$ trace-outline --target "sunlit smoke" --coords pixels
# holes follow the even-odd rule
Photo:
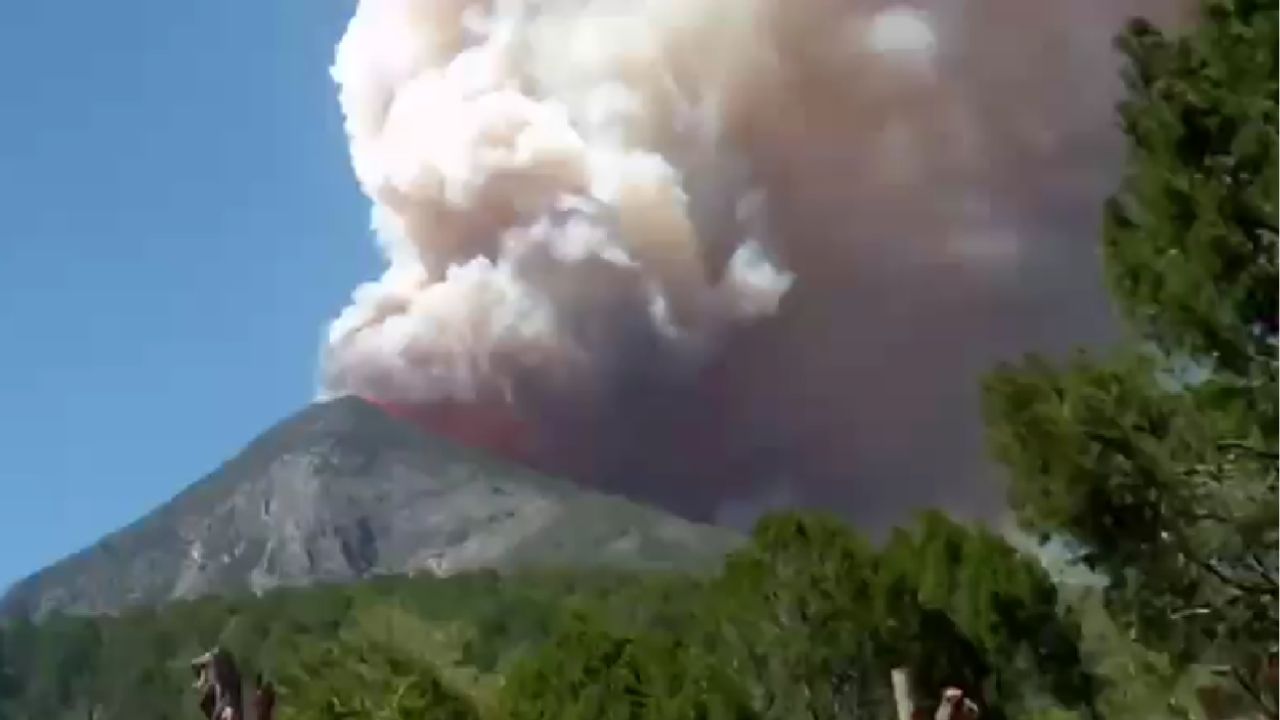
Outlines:
[[[925,54],[933,49],[936,39],[928,18],[920,11],[895,6],[877,13],[872,19],[868,30],[870,47],[878,53]]]
[[[788,498],[834,506],[867,522],[886,523],[911,506],[934,505],[983,515],[1002,503],[984,459],[976,388],[993,362],[1033,350],[1052,354],[1114,337],[1096,253],[1100,207],[1118,179],[1125,154],[1113,109],[1122,89],[1111,39],[1133,13],[1167,24],[1182,16],[1183,0],[362,0],[335,62],[356,177],[373,204],[373,225],[388,266],[332,325],[322,361],[322,394],[352,394],[411,405],[451,398],[489,406],[536,384],[523,403],[562,454],[586,453],[579,478],[661,500],[694,516],[726,498],[765,497],[784,481]]]
[[[333,74],[338,83],[355,174],[373,204],[373,224],[389,267],[380,279],[362,286],[329,330],[323,361],[323,392],[395,401],[469,400],[509,394],[514,377],[527,373],[558,375],[593,372],[617,334],[592,330],[603,324],[635,325],[637,316],[676,353],[702,355],[734,324],[775,312],[792,279],[767,252],[749,179],[716,157],[732,154],[721,123],[751,53],[737,26],[706,14],[708,2],[533,2],[446,0],[362,0],[337,51]],[[725,218],[703,222],[692,202],[704,196],[731,198],[740,215],[729,229],[731,251],[722,273],[708,262]],[[687,65],[689,41],[724,52],[715,61]],[[739,12],[757,12],[748,1]]]

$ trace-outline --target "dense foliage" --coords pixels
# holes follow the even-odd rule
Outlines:
[[[1057,590],[1042,567],[989,534],[929,514],[915,533],[900,532],[881,549],[873,548],[835,518],[784,514],[762,521],[748,546],[729,558],[722,573],[708,580],[660,575],[478,575],[453,578],[388,578],[358,585],[281,591],[258,598],[200,600],[112,619],[51,618],[39,626],[15,624],[0,635],[17,690],[2,707],[13,718],[81,717],[98,707],[104,717],[190,717],[193,711],[186,660],[218,642],[240,656],[247,677],[262,672],[280,687],[282,718],[627,718],[665,720],[712,718],[835,718],[893,713],[888,672],[895,666],[915,668],[921,703],[935,697],[945,684],[961,686],[981,701],[988,717],[1026,716],[1052,707],[1092,713],[1097,690],[1083,664],[1075,628],[1059,621]]]
[[[1105,359],[1082,356],[1064,368],[1033,358],[995,374],[986,392],[995,450],[1012,471],[1014,505],[1024,526],[1076,548],[1079,559],[1108,578],[1107,607],[1140,644],[1170,655],[1178,665],[1201,664],[1223,678],[1253,710],[1276,715],[1276,686],[1264,674],[1277,629],[1277,197],[1277,8],[1275,3],[1252,0],[1213,0],[1204,4],[1201,22],[1188,36],[1169,38],[1143,22],[1134,22],[1119,43],[1128,57],[1130,96],[1121,111],[1131,144],[1127,178],[1106,212],[1105,255],[1113,292],[1133,331],[1132,345]]]
[[[261,672],[280,686],[281,718],[419,718],[507,720],[830,720],[893,716],[890,670],[910,668],[917,702],[926,708],[944,686],[960,686],[988,718],[1197,717],[1196,689],[1227,688],[1218,711],[1276,717],[1276,684],[1264,673],[1277,629],[1277,366],[1276,362],[1277,8],[1257,0],[1209,0],[1193,33],[1171,38],[1138,21],[1121,37],[1131,93],[1121,112],[1132,144],[1128,174],[1108,210],[1104,247],[1113,290],[1133,330],[1133,342],[1106,358],[1082,356],[1062,368],[1036,357],[998,370],[986,386],[993,449],[1011,472],[1012,503],[1023,528],[1068,556],[1076,579],[1054,574],[1001,537],[930,513],[877,548],[831,516],[790,514],[766,518],[714,578],[601,572],[380,579],[351,586],[282,590],[257,598],[205,599],[109,618],[54,617],[0,628],[0,718],[195,718],[187,660],[217,642],[239,656],[247,678]]]
[[[484,688],[483,676],[501,671],[532,646],[541,645],[556,627],[563,608],[590,603],[629,621],[636,608],[654,605],[644,598],[670,596],[672,587],[695,581],[656,575],[641,578],[597,572],[590,574],[551,573],[505,578],[486,572],[449,579],[389,577],[354,585],[279,590],[260,597],[210,598],[171,604],[159,610],[139,610],[114,618],[50,617],[38,624],[16,622],[0,630],[0,671],[12,679],[7,696],[0,696],[0,718],[53,720],[64,717],[85,718],[90,708],[101,708],[101,718],[195,718],[188,661],[216,643],[234,652],[247,679],[260,672],[280,685],[283,718],[294,702],[315,699],[315,690],[332,685],[341,702],[343,686],[360,689],[377,678],[340,677],[364,666],[387,668],[415,677],[422,694],[436,693],[435,678],[465,693]],[[305,675],[320,678],[317,685],[299,682]]]

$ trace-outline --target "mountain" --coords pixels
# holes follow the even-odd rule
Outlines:
[[[663,512],[556,480],[432,436],[362,400],[349,397],[312,405],[264,433],[228,462],[143,518],[13,586],[0,600],[0,617],[42,616],[53,610],[75,613],[110,613],[129,607],[217,593],[250,591],[259,593],[275,587],[350,580],[395,573],[447,575],[472,568],[507,570],[537,566],[684,569],[711,568],[740,538],[729,530],[694,524]]]

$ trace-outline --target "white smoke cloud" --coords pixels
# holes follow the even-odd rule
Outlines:
[[[581,332],[574,319],[633,307],[674,350],[699,352],[732,325],[775,312],[793,277],[771,259],[762,236],[762,203],[729,148],[724,126],[740,88],[764,79],[770,56],[758,40],[763,5],[755,0],[708,0],[592,0],[537,2],[530,0],[362,0],[337,50],[334,66],[355,175],[373,205],[373,225],[388,265],[382,277],[357,289],[350,304],[330,326],[322,364],[323,392],[398,401],[466,400],[507,389],[512,373],[530,368],[562,372],[589,368],[606,349],[604,335]],[[694,200],[731,203],[729,259],[720,274],[707,264],[727,218],[700,216]]]
[[[976,387],[989,363],[1031,350],[1053,354],[1115,337],[1095,253],[1100,210],[1125,161],[1113,105],[1123,93],[1111,39],[1131,14],[1175,26],[1185,20],[1188,0],[418,0],[362,0],[335,63],[356,176],[373,203],[374,224],[388,267],[333,324],[322,362],[323,392],[412,401],[487,393],[530,366],[557,376],[524,406],[581,478],[661,496],[699,513],[701,498],[748,495],[742,483],[792,478],[800,499],[841,506],[866,523],[889,523],[895,508],[936,503],[980,515],[1002,504],[983,460]],[[713,350],[722,365],[694,384],[651,369],[655,342],[681,359]],[[723,329],[775,311],[793,269],[800,280],[781,318],[720,342]],[[723,459],[777,444],[786,470]],[[698,432],[701,426],[726,439],[723,453]]]

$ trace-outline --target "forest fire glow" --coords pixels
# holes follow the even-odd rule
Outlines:
[[[530,466],[536,465],[533,451],[533,437],[530,426],[519,418],[509,405],[494,403],[439,402],[424,404],[401,403],[369,400],[375,405],[391,416],[408,421],[430,435],[444,438],[459,445]]]

